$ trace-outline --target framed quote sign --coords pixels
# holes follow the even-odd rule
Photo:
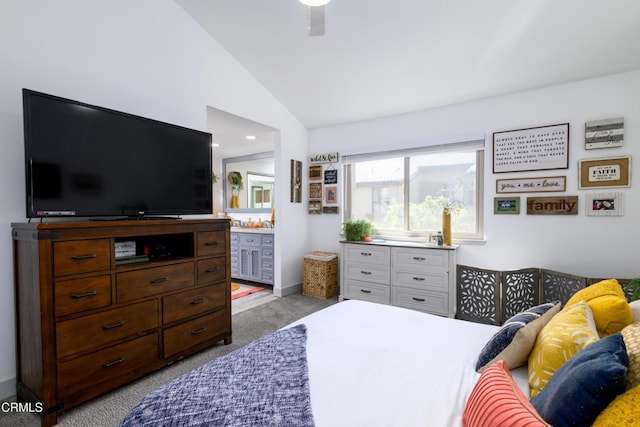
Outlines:
[[[493,173],[501,173],[527,171],[561,169],[569,169],[569,123],[553,125],[493,133]]]
[[[630,187],[631,183],[631,156],[622,156],[618,157],[580,160],[579,165],[579,189],[596,188]]]

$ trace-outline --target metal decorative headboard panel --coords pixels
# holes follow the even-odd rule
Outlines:
[[[560,300],[563,307],[573,294],[587,285],[587,278],[549,270],[541,269],[542,299],[541,303],[550,302],[556,300]]]
[[[499,325],[501,320],[500,311],[500,272],[461,265],[457,265],[457,311],[456,318],[464,320],[468,320],[480,323]]]
[[[495,325],[501,325],[508,319],[518,313],[539,304],[559,300],[564,305],[574,293],[587,286],[598,282],[604,279],[582,277],[546,269],[530,268],[511,271],[501,271],[484,269],[462,265],[457,265],[457,309],[456,318]],[[630,279],[617,279],[629,302],[632,292],[628,285]]]
[[[534,268],[529,268],[513,271],[508,271],[502,272],[502,296],[501,300],[502,304],[502,315],[501,324],[513,316],[536,305],[540,304],[540,274],[538,269]]]

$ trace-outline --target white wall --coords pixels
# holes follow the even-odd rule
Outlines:
[[[0,366],[0,398],[15,394],[15,334],[11,221],[25,221],[24,168],[21,88],[28,88],[206,131],[207,105],[280,129],[280,139],[276,145],[277,155],[276,178],[277,182],[289,182],[289,156],[302,160],[306,157],[307,130],[268,92],[177,5],[172,0],[113,0],[103,1],[61,0],[57,1],[3,0],[0,16],[0,176],[0,231],[0,279]],[[306,234],[306,219],[301,213],[301,206],[288,203],[287,185],[279,185],[276,194],[277,218],[288,225],[276,239],[276,264],[286,269],[282,274],[276,273],[277,287],[283,289],[294,287],[301,282],[301,255],[306,249],[306,242],[297,236]]]
[[[318,129],[310,131],[310,154],[333,152],[350,154],[478,138],[485,138],[484,211],[486,244],[460,246],[457,263],[493,269],[515,269],[527,267],[542,267],[590,277],[613,277],[630,278],[640,275],[640,268],[637,264],[637,243],[640,239],[640,182],[637,178],[640,156],[640,71],[627,73],[409,114]],[[563,123],[570,122],[570,169],[524,173],[492,174],[492,132]],[[578,195],[580,207],[578,216],[527,216],[525,204],[527,196],[538,196],[542,194],[521,194],[521,215],[493,215],[496,178],[567,175],[567,192],[546,195]],[[609,190],[625,192],[626,211],[623,217],[585,217],[584,195],[595,191],[578,190],[578,159],[632,155],[632,188]],[[625,121],[625,146],[620,148],[584,150],[584,123],[589,120],[623,117]],[[341,218],[336,215],[309,216],[309,239],[318,250],[337,250]]]

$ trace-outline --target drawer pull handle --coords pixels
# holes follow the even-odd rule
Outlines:
[[[219,241],[212,241],[208,242],[205,242],[205,246],[214,246],[219,244]]]
[[[361,271],[361,274],[370,275],[373,273],[369,271]]]
[[[364,256],[370,256],[373,254],[371,253],[365,252],[361,252],[361,255]]]
[[[95,253],[90,253],[92,254],[76,255],[72,256],[71,259],[74,260],[83,260],[88,259],[97,258],[97,254]]]
[[[202,327],[200,328],[195,330],[190,334],[194,335],[198,335],[201,334],[207,330],[207,328],[206,327]]]
[[[109,330],[114,328],[121,327],[125,325],[125,321],[123,320],[109,324],[101,326],[103,330]]]
[[[423,277],[412,277],[413,280],[418,281],[423,281],[426,279]]]
[[[420,302],[424,302],[427,301],[423,298],[420,298],[414,297],[412,299],[415,301]]]
[[[373,291],[362,289],[360,289],[360,292],[367,294],[371,294],[372,292]]]
[[[217,267],[213,267],[215,268],[210,268],[205,270],[206,273],[211,273],[219,271],[219,268]]]
[[[113,361],[105,363],[103,365],[104,368],[109,368],[120,364],[124,362],[126,357],[122,356],[121,357]]]
[[[92,291],[80,294],[73,294],[70,296],[74,299],[78,299],[86,297],[96,296],[98,292],[94,290],[95,291]]]
[[[162,277],[164,278],[160,278],[152,280],[151,281],[150,283],[152,284],[156,284],[163,283],[168,281],[170,280],[166,277]]]
[[[426,259],[425,257],[421,257],[415,256],[417,257],[413,257],[414,260],[419,261],[425,261]]]
[[[204,298],[201,298],[190,302],[191,305],[196,305],[200,304],[204,302]]]

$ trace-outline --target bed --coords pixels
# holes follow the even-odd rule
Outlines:
[[[123,420],[122,426],[191,425],[256,426],[260,425],[337,427],[342,426],[418,426],[449,427],[491,425],[545,426],[590,425],[623,397],[633,408],[640,393],[640,325],[616,280],[612,279],[580,289],[563,302],[553,301],[529,308],[511,317],[501,326],[436,316],[403,308],[356,300],[343,301],[305,317],[234,352],[213,360],[145,397]],[[511,421],[522,415],[527,422],[508,424],[494,420],[496,411]],[[546,375],[543,386],[534,385],[538,369]],[[558,362],[550,357],[556,346],[566,359]],[[613,425],[620,421],[619,411],[606,417],[615,421]],[[635,420],[640,415],[640,408],[626,414]],[[557,346],[558,334],[567,336],[561,346]],[[529,401],[530,391],[537,393]]]
[[[481,349],[499,327],[495,326],[441,317],[402,308],[355,300],[338,303],[301,319],[289,326],[304,325],[306,329],[306,350],[308,369],[308,386],[314,425],[319,426],[462,426],[462,414],[466,401],[480,374],[475,371],[476,360]],[[166,404],[166,389],[157,393],[155,403],[142,403],[127,416],[123,425],[152,425],[165,422],[170,417],[177,414],[176,425],[192,423],[180,417],[186,408],[180,407],[172,414],[159,414],[157,409],[187,402],[181,397]],[[526,370],[516,370],[514,376],[526,393]],[[213,419],[198,417],[213,424]],[[198,387],[188,386],[187,390]]]

